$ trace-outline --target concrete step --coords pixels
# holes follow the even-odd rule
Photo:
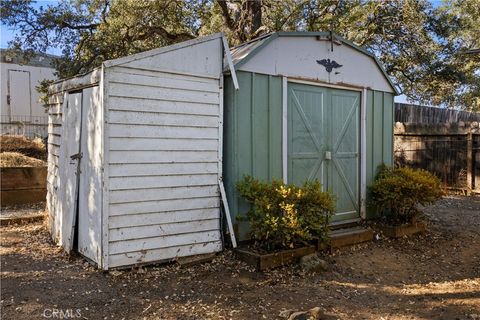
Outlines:
[[[362,221],[361,218],[356,218],[352,219],[346,220],[332,222],[329,224],[330,230],[334,230],[341,229],[350,228],[359,226],[361,221]]]
[[[373,230],[360,226],[359,226],[334,230],[330,231],[331,247],[334,248],[339,248],[361,243],[373,240]]]

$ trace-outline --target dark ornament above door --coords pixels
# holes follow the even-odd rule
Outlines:
[[[316,60],[317,63],[325,67],[326,71],[329,73],[335,68],[339,68],[343,66],[339,64],[336,61],[328,59],[323,59],[321,60]]]

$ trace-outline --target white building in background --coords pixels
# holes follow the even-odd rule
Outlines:
[[[0,78],[1,96],[0,100],[1,106],[1,134],[12,134],[25,135],[31,137],[39,136],[43,137],[47,137],[48,121],[48,116],[43,105],[40,101],[40,93],[37,92],[36,88],[43,79],[55,79],[52,62],[55,56],[44,54],[37,54],[26,63],[22,57],[4,49],[0,49]]]

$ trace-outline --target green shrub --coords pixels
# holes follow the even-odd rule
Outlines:
[[[328,221],[335,209],[333,197],[329,193],[321,191],[321,186],[319,182],[306,182],[301,188],[292,184],[286,185],[281,181],[275,180],[271,183],[262,182],[249,176],[247,176],[236,184],[239,192],[252,206],[246,215],[246,219],[250,225],[250,235],[255,242],[255,246],[266,251],[273,251],[279,249],[292,248],[304,245],[314,237],[327,242]]]
[[[369,188],[371,204],[379,211],[388,224],[402,224],[411,222],[420,212],[419,205],[425,205],[430,204],[442,197],[443,193],[440,180],[434,175],[424,170],[408,168],[392,168],[384,165],[379,168],[379,172],[374,182]]]

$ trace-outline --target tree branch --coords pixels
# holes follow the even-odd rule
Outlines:
[[[216,0],[216,1],[220,7],[222,12],[222,15],[228,28],[232,31],[233,31],[236,29],[236,25],[234,21],[230,15],[230,13],[228,9],[227,2],[226,0]]]
[[[153,35],[158,35],[165,39],[175,42],[189,40],[195,38],[194,35],[187,33],[172,33],[168,32],[165,28],[157,26],[153,26],[149,28],[144,32],[138,35],[135,40],[145,40],[152,36]]]

